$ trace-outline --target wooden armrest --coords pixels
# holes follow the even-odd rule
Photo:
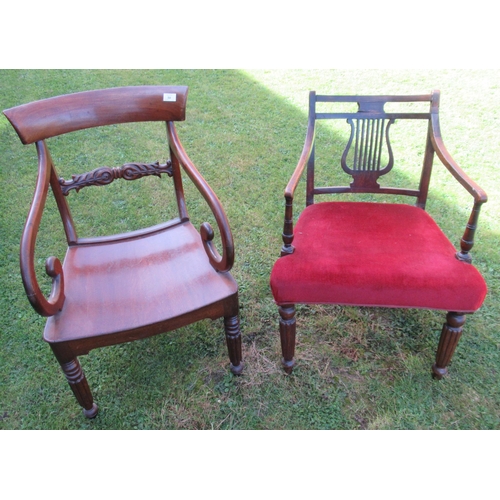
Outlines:
[[[441,135],[438,117],[437,114],[432,114],[431,119],[432,132],[431,139],[433,147],[437,155],[443,164],[466,190],[474,197],[475,202],[481,204],[487,201],[487,194],[480,186],[471,179],[466,174],[453,159],[445,146]]]
[[[282,233],[283,245],[281,251],[281,256],[288,254],[293,253],[294,249],[292,244],[293,240],[293,196],[301,176],[305,168],[314,149],[315,131],[315,116],[310,113],[306,137],[302,152],[297,165],[285,189],[285,213],[283,235]]]
[[[446,148],[443,141],[440,130],[439,121],[437,113],[431,113],[431,141],[435,152],[443,164],[457,180],[474,198],[474,204],[464,233],[460,242],[461,250],[456,255],[457,259],[470,263],[473,261],[470,252],[474,244],[474,238],[477,227],[481,206],[487,201],[487,195],[485,191],[464,172],[454,160]]]
[[[310,116],[309,118],[305,142],[303,148],[302,152],[297,165],[285,189],[285,198],[293,198],[293,196],[296,188],[304,169],[308,162],[314,147],[315,131],[315,121],[314,116]]]
[[[218,252],[213,243],[214,232],[210,224],[206,222],[201,225],[200,232],[204,246],[212,266],[217,270],[221,272],[229,271],[232,267],[234,262],[234,244],[227,217],[220,202],[214,192],[192,162],[185,151],[179,139],[176,131],[174,122],[167,122],[167,132],[169,144],[173,153],[179,161],[186,173],[202,195],[209,206],[215,218],[220,232],[222,245],[222,257]]]
[[[52,172],[50,155],[43,140],[36,143],[39,161],[37,182],[33,199],[21,240],[20,261],[22,279],[29,300],[34,309],[42,316],[52,316],[62,309],[65,298],[64,293],[64,280],[61,262],[55,257],[49,257],[46,262],[46,272],[52,279],[52,289],[48,300],[43,294],[37,281],[34,262],[34,258],[36,239],[51,179]]]

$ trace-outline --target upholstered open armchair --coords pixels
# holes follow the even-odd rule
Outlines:
[[[297,166],[285,190],[285,216],[281,256],[274,265],[269,283],[280,314],[280,329],[284,369],[288,374],[293,370],[296,328],[295,305],[315,303],[378,307],[435,309],[447,312],[432,372],[437,379],[444,376],[461,335],[466,315],[477,311],[483,303],[487,290],[485,282],[472,263],[470,251],[473,246],[480,208],[487,199],[486,193],[464,173],[445,148],[439,126],[439,91],[426,95],[402,96],[333,96],[310,94],[308,128],[304,147]],[[472,210],[457,251],[433,219],[425,210],[435,156],[472,197]],[[421,154],[423,162],[418,184],[413,188],[381,186],[382,178],[398,165],[391,143],[392,125],[402,120],[420,121],[424,123]],[[326,155],[315,142],[317,120],[343,120],[347,128],[345,147],[337,160],[327,160],[331,167],[338,167],[353,179],[347,186],[318,186],[315,158],[321,150],[323,161]],[[294,226],[293,201],[297,186],[306,168],[306,206]],[[351,201],[357,194],[398,195],[398,202],[383,200]],[[319,196],[349,194],[349,200],[316,202]],[[426,104],[428,109],[414,111],[412,107],[395,112],[394,105],[421,106]],[[400,199],[415,199],[413,206]],[[322,105],[330,107],[321,111]]]
[[[38,156],[38,175],[34,196],[22,237],[20,255],[22,279],[30,303],[39,314],[47,317],[43,340],[49,343],[86,417],[95,417],[98,410],[77,357],[93,349],[136,340],[176,329],[206,318],[223,318],[232,373],[238,374],[242,371],[241,342],[238,314],[238,287],[230,272],[234,258],[233,238],[226,215],[218,198],[187,155],[176,132],[175,122],[184,120],[188,89],[182,86],[140,86],[97,90],[55,97],[22,105],[4,111],[24,144],[35,143]],[[80,237],[67,200],[83,189],[153,176],[172,179],[164,181],[173,200],[177,214],[173,219],[145,228],[107,236]],[[168,143],[165,147],[166,163],[129,163],[114,167],[100,166],[91,171],[77,174],[66,180],[59,177],[49,151],[50,138],[93,127],[109,127],[95,132],[112,134],[119,123],[165,122]],[[36,273],[35,246],[49,188],[54,196],[67,242],[67,250],[63,263],[57,257],[48,257],[45,270],[52,280],[52,289],[48,297],[43,293]],[[209,223],[203,223],[199,232],[191,223],[184,194],[183,174],[192,182],[209,207],[219,231],[220,254],[216,247],[213,229]],[[91,147],[84,140],[76,146]]]

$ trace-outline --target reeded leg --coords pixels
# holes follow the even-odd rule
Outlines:
[[[448,372],[447,366],[450,362],[462,333],[465,320],[465,314],[454,312],[449,312],[446,317],[446,322],[443,327],[437,351],[435,364],[432,367],[433,377],[439,379],[443,378]]]
[[[290,374],[292,371],[295,363],[294,358],[296,332],[295,305],[285,305],[279,306],[280,320],[280,332],[282,352],[283,355],[282,362],[283,367],[286,373]]]
[[[241,336],[239,322],[239,317],[235,315],[236,316],[224,317],[224,322],[226,338],[229,356],[231,363],[230,369],[233,374],[240,375],[243,369],[241,343]]]
[[[76,356],[68,361],[61,357],[54,347],[53,348],[54,354],[58,360],[72,391],[83,410],[84,415],[88,418],[94,418],[98,412],[98,406],[93,401],[93,397],[84,373]]]

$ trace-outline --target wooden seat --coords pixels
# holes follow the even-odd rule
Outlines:
[[[23,281],[29,300],[37,312],[48,317],[43,338],[49,343],[85,415],[92,419],[98,410],[77,357],[96,348],[136,340],[172,330],[206,318],[223,318],[232,373],[238,374],[242,371],[241,340],[238,315],[238,287],[230,272],[234,257],[233,241],[227,218],[217,197],[188,157],[179,140],[174,123],[185,118],[187,87],[145,86],[98,90],[56,97],[8,109],[4,113],[13,125],[24,144],[36,143],[39,161],[36,190],[21,241],[21,268]],[[122,234],[93,238],[79,238],[66,199],[71,192],[92,186],[108,184],[118,179],[134,180],[145,176],[166,174],[173,178],[173,191],[177,198],[178,217],[155,226]],[[142,121],[166,121],[170,158],[166,163],[135,163],[113,168],[100,167],[90,172],[74,175],[70,181],[59,178],[49,152],[46,139],[85,128]],[[46,270],[53,281],[51,294],[47,299],[41,291],[35,274],[34,255],[36,238],[50,185],[60,212],[68,246],[63,265],[55,256],[47,259]],[[203,196],[215,217],[220,234],[222,254],[213,245],[214,232],[209,223],[203,223],[199,233],[189,220],[184,197],[181,169],[185,172]]]
[[[61,312],[47,319],[44,337],[48,342],[61,342],[78,339],[83,342],[95,342],[97,337],[103,337],[100,342],[107,343],[104,337],[125,332],[128,341],[133,336],[139,338],[155,324],[159,334],[165,327],[167,321],[187,321],[183,317],[199,314],[201,318],[208,316],[224,317],[224,304],[227,298],[237,294],[237,285],[229,273],[219,273],[210,264],[201,243],[199,234],[189,221],[180,224],[143,237],[133,238],[118,243],[112,242],[100,245],[74,246],[68,249],[64,264],[65,288],[65,303]]]
[[[310,93],[309,121],[305,145],[297,167],[285,191],[286,207],[282,254],[272,269],[270,285],[281,315],[280,324],[284,369],[290,374],[294,365],[295,329],[295,304],[316,303],[358,306],[437,309],[448,311],[433,369],[434,376],[440,378],[447,373],[447,368],[461,334],[466,314],[476,312],[483,303],[487,289],[482,276],[471,264],[471,251],[480,208],[487,198],[483,190],[465,175],[446,150],[441,137],[438,118],[439,91],[428,95],[412,96],[318,96],[314,91]],[[458,252],[425,209],[433,161],[435,154],[458,181],[474,198],[473,208]],[[378,182],[382,176],[388,174],[396,163],[391,144],[389,130],[396,120],[419,120],[427,122],[427,137],[422,146],[423,165],[418,188],[383,187]],[[354,179],[349,186],[318,186],[315,179],[316,121],[325,119],[345,119],[350,133],[337,164]],[[370,201],[316,201],[317,196],[346,194],[353,195],[369,194],[406,196],[416,198],[415,206],[403,203]],[[298,182],[307,164],[306,207],[293,227],[293,199]],[[426,103],[430,105],[429,112],[385,112],[387,103]],[[355,102],[357,110],[318,112],[318,103],[327,103],[332,106]]]

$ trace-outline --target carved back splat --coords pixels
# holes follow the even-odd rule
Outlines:
[[[161,178],[161,173],[165,173],[171,178],[173,174],[171,160],[168,160],[164,165],[157,162],[152,164],[132,163],[125,164],[120,167],[112,168],[104,166],[83,174],[72,175],[72,181],[67,181],[60,177],[59,182],[63,195],[67,196],[70,190],[75,189],[77,193],[82,187],[106,185],[111,183],[116,179],[135,180],[143,177],[153,175]]]
[[[393,102],[405,103],[428,102],[438,98],[438,94],[426,95],[398,96],[343,96],[317,95],[314,91],[310,93],[310,139],[314,144],[314,130],[316,121],[326,119],[339,119],[347,121],[350,127],[350,135],[340,161],[343,170],[354,178],[350,186],[317,186],[314,181],[315,159],[314,146],[308,159],[307,205],[314,203],[314,195],[355,192],[397,194],[417,197],[419,206],[425,206],[425,202],[432,163],[430,149],[425,156],[420,188],[418,190],[392,187],[381,187],[377,181],[381,176],[386,174],[392,169],[395,162],[389,136],[390,127],[398,119],[424,120],[429,121],[432,113],[411,111],[389,112],[384,109],[386,103]],[[357,103],[357,111],[324,112],[318,111],[318,103]]]
[[[391,170],[394,163],[394,159],[389,139],[389,127],[395,120],[385,120],[384,118],[364,119],[356,118],[358,119],[346,119],[351,127],[351,134],[347,145],[342,156],[341,164],[344,171],[352,175],[354,180],[351,185],[352,189],[363,188],[379,189],[379,185],[376,181],[380,176],[385,174]],[[351,166],[347,164],[348,154],[354,141],[353,154]],[[386,150],[389,158],[387,164],[383,166],[382,159],[384,149]]]

